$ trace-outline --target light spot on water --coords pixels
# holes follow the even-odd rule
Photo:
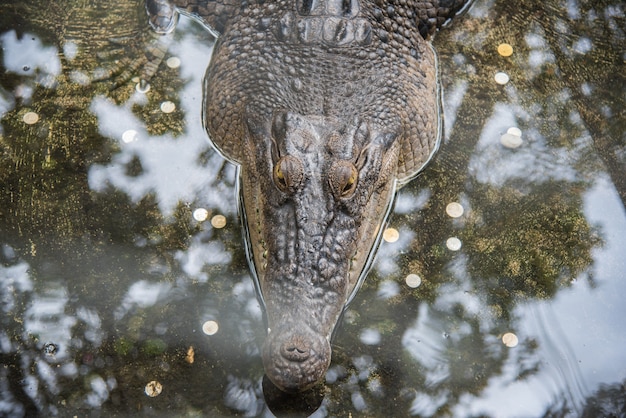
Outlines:
[[[518,147],[522,145],[523,141],[521,137],[521,136],[516,135],[509,133],[505,133],[500,137],[500,141],[503,146],[513,149]]]
[[[174,69],[180,67],[181,63],[181,60],[177,57],[171,57],[167,59],[166,64],[168,67]]]
[[[510,127],[507,131],[507,133],[518,136],[522,137],[522,132],[519,128],[515,127]]]
[[[187,351],[185,358],[185,361],[190,364],[192,364],[194,363],[195,353],[193,346],[190,346]]]
[[[462,205],[460,203],[456,202],[450,202],[446,207],[446,212],[449,216],[453,218],[457,218],[463,215],[464,210]]]
[[[192,215],[195,220],[199,222],[205,221],[208,217],[209,213],[205,208],[198,208],[193,211],[193,215]]]
[[[37,113],[33,112],[27,112],[23,117],[23,122],[30,125],[37,123],[39,120],[39,116]]]
[[[131,129],[123,132],[122,137],[122,141],[125,143],[130,143],[136,141],[138,138],[138,132],[135,130]]]
[[[422,281],[421,277],[417,274],[411,273],[406,276],[405,281],[408,286],[412,288],[416,288],[420,286]]]
[[[136,84],[135,88],[137,92],[142,93],[146,93],[150,91],[150,84],[144,81],[140,81]]]
[[[202,326],[202,331],[207,335],[213,335],[217,333],[219,328],[218,324],[216,321],[210,320],[211,321],[206,321]]]
[[[510,348],[516,347],[518,344],[518,338],[515,334],[508,332],[510,333],[505,333],[502,337],[502,341],[504,345]]]
[[[498,45],[497,49],[498,53],[502,56],[507,57],[511,56],[513,52],[513,49],[511,45],[507,43],[501,43],[503,44]]]
[[[510,127],[505,134],[501,136],[500,141],[502,145],[508,148],[516,148],[520,146],[523,142],[522,137],[522,132],[519,128],[515,127]]]
[[[461,249],[462,244],[460,240],[456,237],[451,237],[447,239],[446,244],[447,248],[452,251],[457,251]]]
[[[176,108],[176,104],[170,101],[163,101],[165,102],[161,103],[160,108],[163,113],[172,113]]]
[[[225,227],[227,222],[226,217],[222,215],[216,215],[212,217],[211,221],[211,225],[215,228],[219,229]]]
[[[155,397],[159,395],[162,391],[163,388],[161,383],[157,381],[153,380],[146,384],[144,391],[149,397]]]
[[[497,84],[504,85],[508,83],[510,79],[508,75],[509,74],[507,74],[503,72],[499,72],[495,74],[494,79],[495,80]]]
[[[387,242],[392,243],[396,242],[399,238],[399,233],[397,229],[393,228],[387,228],[383,233],[383,239]]]

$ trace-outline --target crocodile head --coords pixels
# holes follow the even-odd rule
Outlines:
[[[242,164],[241,175],[243,203],[251,253],[266,308],[268,323],[268,334],[263,350],[263,359],[267,375],[278,387],[286,391],[303,390],[321,380],[329,366],[331,357],[330,340],[334,327],[363,274],[393,196],[398,150],[395,132],[376,132],[364,121],[354,120],[346,122],[329,117],[307,116],[285,111],[274,112],[270,125],[249,116],[249,160]]]
[[[439,123],[435,57],[433,51],[416,30],[403,31],[404,40],[386,34],[384,27],[364,11],[336,19],[298,14],[288,7],[281,12],[274,6],[245,8],[218,40],[205,81],[205,122],[210,138],[221,153],[239,166],[240,208],[246,229],[248,253],[264,304],[269,330],[262,352],[266,374],[277,387],[288,392],[304,391],[323,379],[331,361],[330,339],[342,312],[366,274],[397,185],[408,181],[424,166],[436,148]],[[326,31],[342,27],[341,32]]]

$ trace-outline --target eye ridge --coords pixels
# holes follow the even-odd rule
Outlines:
[[[338,198],[346,198],[352,195],[356,189],[358,178],[358,171],[355,165],[351,161],[345,160],[339,160],[332,164],[329,176],[329,184],[333,193]]]
[[[279,159],[274,166],[273,171],[273,178],[276,185],[282,192],[289,193],[295,192],[302,182],[303,174],[303,166],[301,162],[297,157],[291,155],[287,155],[280,158]]]

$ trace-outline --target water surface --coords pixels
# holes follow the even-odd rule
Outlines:
[[[201,124],[202,81],[214,40],[198,23],[184,17],[146,93],[135,87],[145,65],[145,45],[164,42],[151,34],[140,2],[30,1],[0,3],[0,359],[0,416],[272,416],[272,412],[311,413],[315,416],[522,417],[626,416],[626,307],[622,300],[626,292],[626,118],[626,19],[621,1],[477,1],[468,14],[440,32],[434,42],[439,54],[445,111],[445,136],[441,149],[424,174],[401,190],[389,226],[399,232],[396,242],[383,242],[369,278],[347,311],[333,344],[333,361],[324,386],[296,402],[263,396],[260,349],[264,336],[263,321],[246,262],[235,201],[235,169],[223,161],[210,146]],[[509,57],[497,53],[503,42],[513,47]],[[506,84],[496,82],[496,73],[506,73]]]

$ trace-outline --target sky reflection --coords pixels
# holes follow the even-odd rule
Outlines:
[[[9,31],[0,35],[0,39],[3,49],[4,66],[6,70],[20,75],[33,76],[34,82],[45,87],[52,87],[55,83],[55,78],[61,73],[61,63],[59,58],[57,49],[51,46],[44,46],[38,37],[29,33],[25,33],[19,40],[15,31]],[[29,99],[32,90],[23,90],[22,98]]]

